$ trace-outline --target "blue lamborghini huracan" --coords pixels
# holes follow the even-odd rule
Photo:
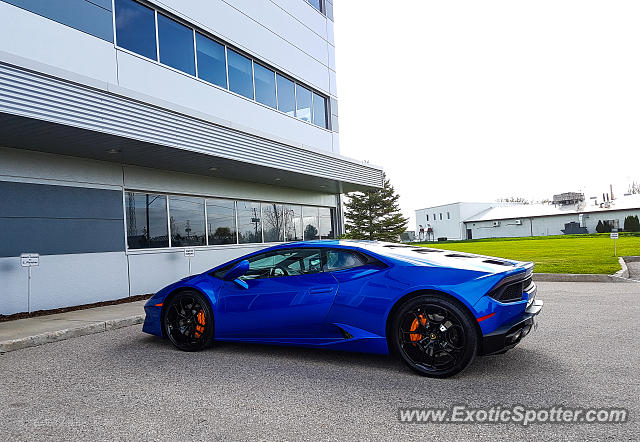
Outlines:
[[[188,352],[203,349],[215,341],[237,341],[311,347],[397,355],[418,373],[433,377],[447,377],[462,371],[479,355],[501,353],[515,346],[534,328],[536,315],[541,311],[543,302],[535,299],[536,287],[532,279],[533,264],[435,249],[388,243],[346,240],[326,240],[282,244],[247,255],[200,274],[185,278],[160,290],[145,305],[146,317],[142,331],[167,338],[178,348]]]

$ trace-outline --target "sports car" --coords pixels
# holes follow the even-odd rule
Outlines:
[[[411,369],[425,376],[444,377],[455,375],[470,365],[476,356],[505,352],[519,343],[534,327],[543,304],[536,296],[536,286],[532,279],[533,263],[529,263],[409,245],[368,241],[342,240],[322,240],[281,244],[241,257],[200,274],[188,277],[166,287],[151,297],[145,305],[144,332],[167,338],[180,350],[193,351],[204,349],[215,341],[236,341],[387,354],[401,358]]]

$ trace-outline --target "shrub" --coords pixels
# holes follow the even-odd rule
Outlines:
[[[637,215],[635,216],[627,216],[624,221],[624,230],[628,232],[636,232],[640,231],[640,221]]]
[[[599,220],[597,225],[596,228],[596,232],[601,233],[605,233],[605,227],[601,220]]]

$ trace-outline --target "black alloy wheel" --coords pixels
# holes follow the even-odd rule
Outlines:
[[[200,293],[196,291],[184,291],[173,295],[163,307],[163,325],[165,334],[175,347],[184,351],[196,351],[204,349],[213,342],[214,332],[213,314],[208,300]]]
[[[391,344],[394,349],[411,369],[425,376],[440,378],[452,376],[464,370],[474,359],[477,353],[478,337],[471,315],[456,302],[436,294],[420,296],[409,300],[398,309],[392,321],[391,328]]]

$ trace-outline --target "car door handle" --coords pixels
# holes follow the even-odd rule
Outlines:
[[[315,288],[311,288],[309,292],[309,293],[314,294],[329,293],[333,291],[333,287],[319,287]]]

